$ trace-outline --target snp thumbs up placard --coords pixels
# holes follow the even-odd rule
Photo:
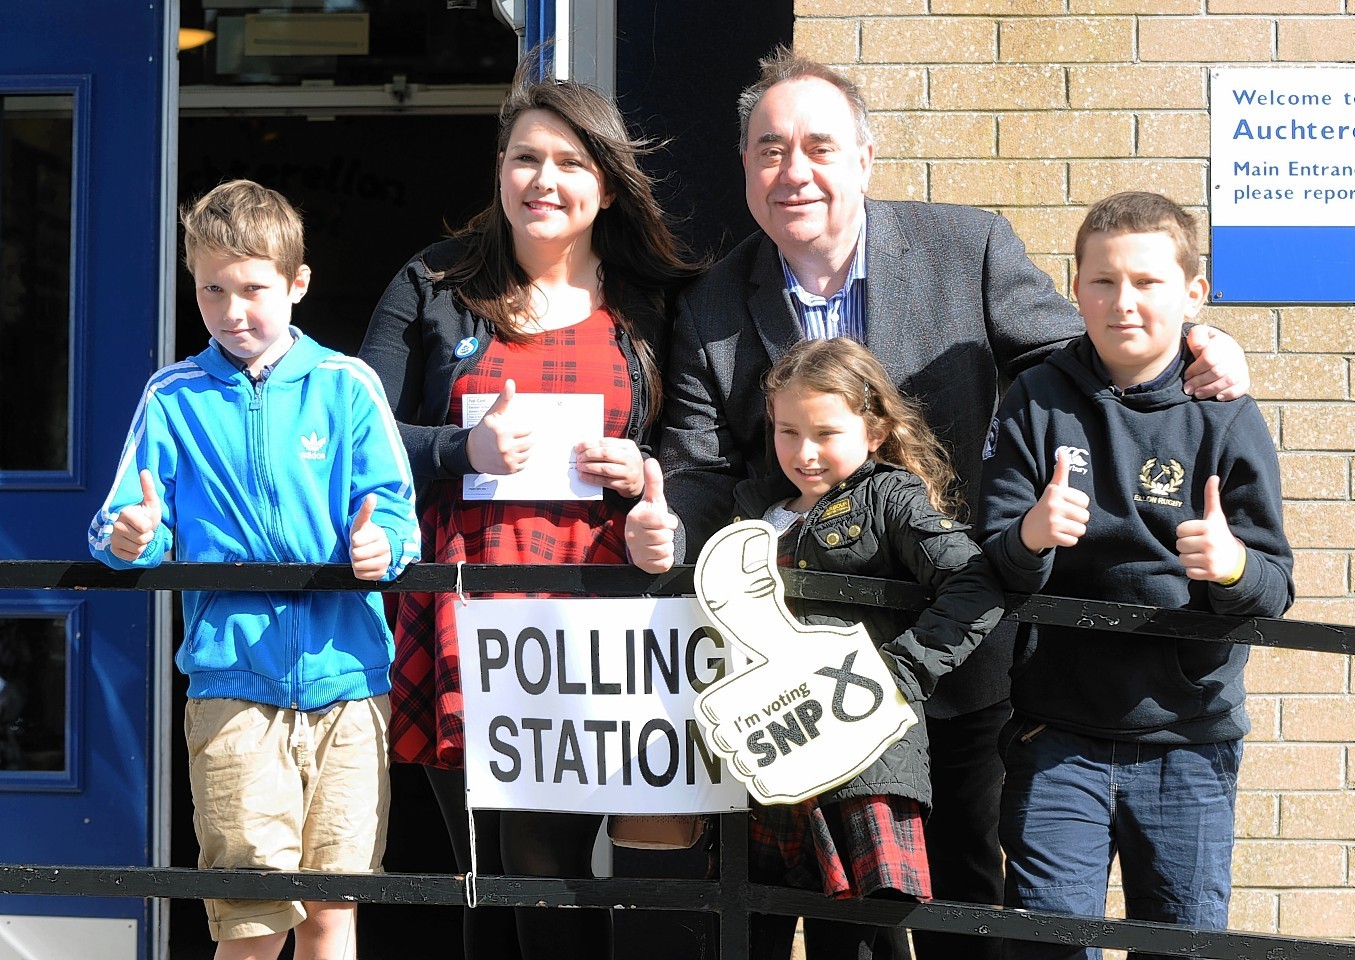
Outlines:
[[[754,796],[763,803],[796,803],[845,782],[866,768],[918,721],[862,624],[847,627],[799,624],[785,605],[783,584],[776,567],[777,536],[770,524],[755,520],[738,522],[717,532],[702,551],[695,572],[696,593],[704,614],[726,640],[744,649],[750,664],[707,688],[696,700],[697,718],[710,748],[721,755]]]

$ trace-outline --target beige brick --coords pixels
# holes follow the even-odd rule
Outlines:
[[[1277,696],[1261,696],[1253,694],[1246,697],[1245,708],[1252,725],[1252,730],[1247,736],[1248,742],[1271,742],[1280,740],[1280,712],[1281,698]]]
[[[943,66],[930,68],[931,107],[940,110],[1006,110],[1059,109],[1067,105],[1064,70],[1053,66],[1004,66]]]
[[[1138,116],[1137,144],[1136,155],[1144,157],[1208,157],[1210,153],[1210,140],[1209,117],[1202,113],[1145,113]]]
[[[1234,930],[1264,933],[1274,933],[1278,928],[1278,894],[1269,891],[1240,889],[1235,886],[1230,902],[1228,928]]]
[[[876,199],[893,200],[907,199],[912,200],[927,200],[927,177],[925,164],[919,161],[900,161],[882,160],[874,164],[869,190],[869,196]]]
[[[1106,907],[1104,916],[1108,918],[1120,919],[1124,918],[1124,901],[1122,885],[1119,881],[1118,858],[1116,862],[1115,880],[1108,889]],[[1113,951],[1107,950],[1104,955],[1108,958]]]
[[[1249,790],[1337,790],[1343,785],[1343,747],[1336,745],[1315,744],[1249,743],[1245,747],[1238,788]]]
[[[1298,598],[1317,600],[1322,598],[1349,599],[1355,588],[1355,555],[1341,551],[1314,551],[1296,550],[1294,574]]]
[[[1295,548],[1306,548],[1350,549],[1355,546],[1355,502],[1306,502],[1286,502],[1284,510],[1285,529],[1291,544]]]
[[[1282,838],[1308,840],[1334,839],[1350,840],[1355,830],[1355,792],[1322,792],[1318,793],[1289,793],[1281,796],[1280,834]]]
[[[1295,695],[1283,698],[1281,705],[1281,730],[1285,742],[1334,742],[1343,743],[1351,739],[1351,731],[1355,730],[1355,698],[1346,695],[1304,696]],[[1351,800],[1355,804],[1355,794]]]
[[[1127,61],[1133,57],[1133,20],[1129,18],[1081,18],[1059,17],[1002,20],[999,27],[999,60],[1008,63],[1061,63]]]
[[[991,63],[997,59],[998,28],[995,20],[975,18],[920,17],[916,18],[880,18],[863,21],[861,27],[861,58],[863,62],[906,62],[911,64],[934,63]]]
[[[1332,500],[1349,498],[1350,488],[1349,478],[1351,461],[1348,456],[1319,454],[1285,453],[1280,458],[1283,494],[1286,499],[1313,500]]]
[[[1235,830],[1238,838],[1273,838],[1278,836],[1279,826],[1279,798],[1271,793],[1240,792],[1236,799]]]
[[[1057,14],[1065,12],[1065,0],[931,0],[931,12],[935,14],[977,14],[1011,16],[1024,16]]]
[[[1286,890],[1279,893],[1279,934],[1289,937],[1301,937],[1318,939],[1349,938],[1355,935],[1355,889],[1338,890]]]
[[[1339,656],[1310,651],[1253,647],[1246,670],[1246,688],[1256,694],[1311,693],[1345,693],[1347,689],[1346,680],[1346,665]]]
[[[1069,105],[1075,109],[1204,109],[1206,105],[1206,70],[1200,66],[1177,67],[1137,65],[1069,66]]]
[[[1212,15],[1217,14],[1279,14],[1283,15],[1310,14],[1339,14],[1343,12],[1342,0],[1207,0],[1207,12]]]
[[[1296,552],[1294,575],[1298,595],[1306,598],[1327,597],[1344,597],[1352,591],[1349,575],[1350,554],[1341,552],[1301,550]]]
[[[1233,883],[1240,886],[1313,887],[1333,886],[1344,882],[1344,850],[1338,845],[1310,842],[1298,842],[1267,840],[1240,840],[1235,845],[1233,859]]]
[[[1122,14],[1137,14],[1154,15],[1200,13],[1202,0],[1069,0],[1069,12],[1073,14],[1092,14],[1099,15]]]
[[[1199,160],[1141,160],[1072,161],[1069,166],[1069,198],[1071,202],[1090,204],[1110,194],[1124,190],[1149,190],[1167,195],[1186,207],[1204,204],[1206,193],[1207,164]]]
[[[973,113],[905,112],[873,115],[871,121],[877,144],[877,157],[918,158],[987,158],[996,155],[997,121],[992,115]]]
[[[1048,254],[1070,254],[1074,238],[1085,213],[1083,209],[1066,207],[1054,208],[1039,208],[1011,209],[1002,211],[1011,222],[1014,230],[1030,252]]]
[[[1351,593],[1350,564],[1351,554],[1343,551],[1294,551],[1294,582],[1298,587],[1298,597],[1344,597]]]
[[[1312,403],[1286,405],[1284,410],[1282,438],[1285,450],[1355,450],[1355,404]]]
[[[796,18],[819,17],[896,16],[925,14],[927,7],[927,0],[796,0],[794,11]]]
[[[1209,304],[1199,317],[1199,321],[1227,332],[1248,352],[1276,351],[1277,312],[1265,308],[1220,306]]]
[[[1314,599],[1300,598],[1286,615],[1287,619],[1303,620],[1311,622],[1347,626],[1355,626],[1355,599]]]
[[[1072,262],[1069,257],[1036,254],[1030,257],[1033,263],[1050,277],[1059,293],[1067,298],[1071,298],[1071,287],[1070,283]]]
[[[1295,356],[1254,354],[1248,358],[1252,380],[1251,393],[1256,399],[1283,400],[1348,400],[1348,366],[1343,358],[1332,356],[1307,355]]]
[[[926,105],[926,69],[900,66],[883,66],[859,65],[844,67],[844,73],[858,85],[871,110],[889,110],[916,109]]]
[[[936,201],[985,206],[1050,206],[1063,204],[1066,197],[1066,164],[1061,161],[1043,160],[1018,161],[1002,160],[998,161],[947,161],[930,163],[931,200]]]
[[[1351,49],[1355,42],[1355,21],[1344,18],[1296,18],[1286,17],[1277,20],[1277,61],[1324,61],[1349,62]]]
[[[796,52],[807,57],[829,64],[854,62],[858,59],[859,22],[855,20],[823,19],[797,19],[794,25],[793,42]]]
[[[1262,414],[1265,419],[1272,438],[1272,443],[1278,450],[1280,446],[1280,416],[1281,408],[1279,404],[1263,403],[1259,405]]]
[[[1146,17],[1139,21],[1138,47],[1139,57],[1144,61],[1207,62],[1270,61],[1272,49],[1272,21],[1246,18],[1162,17]]]
[[[1338,353],[1355,353],[1355,310],[1350,307],[1286,307],[1280,312],[1279,341],[1280,349],[1286,352]]]
[[[1017,113],[1000,115],[998,123],[998,152],[1000,156],[1023,158],[1073,157],[1116,157],[1132,155],[1134,138],[1133,117],[1127,113],[1060,112],[1056,113]]]

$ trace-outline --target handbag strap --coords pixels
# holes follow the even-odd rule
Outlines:
[[[474,812],[471,803],[469,790],[467,790],[465,807],[468,820],[471,866],[465,878],[467,908],[474,909],[478,904],[478,893],[476,883],[478,868],[478,846],[477,842]]]

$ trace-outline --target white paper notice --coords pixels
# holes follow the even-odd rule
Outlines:
[[[523,470],[508,475],[468,474],[463,477],[463,497],[467,500],[553,501],[576,500],[600,500],[603,488],[580,479],[576,466],[574,448],[578,443],[602,438],[604,426],[603,397],[599,394],[539,394],[517,393],[512,400],[512,409],[531,425],[532,450]],[[478,423],[497,398],[497,394],[470,394],[463,397],[463,426],[470,428]]]

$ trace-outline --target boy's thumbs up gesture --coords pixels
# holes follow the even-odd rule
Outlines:
[[[478,424],[471,430],[467,440],[467,455],[474,470],[481,474],[506,475],[521,470],[528,458],[532,444],[530,427],[518,418],[512,402],[516,393],[514,380],[507,379],[500,393]]]
[[[355,578],[366,580],[381,580],[391,565],[391,547],[385,531],[371,519],[378,499],[374,493],[368,493],[353,522],[350,532],[350,560]]]
[[[1239,578],[1245,558],[1245,546],[1232,535],[1221,504],[1219,476],[1210,476],[1204,488],[1204,515],[1202,519],[1185,521],[1178,525],[1176,548],[1189,579],[1233,583]]]
[[[1021,523],[1020,536],[1023,543],[1032,553],[1039,553],[1055,547],[1069,547],[1075,545],[1086,532],[1086,526],[1090,518],[1088,494],[1070,485],[1072,458],[1068,448],[1060,448],[1056,453],[1057,458],[1053,477],[1038,501],[1026,514]]]
[[[674,556],[674,532],[677,527],[677,518],[669,512],[664,495],[662,470],[657,460],[649,459],[643,463],[644,491],[642,499],[631,510],[626,518],[625,539],[632,562],[646,572],[654,574],[666,572],[672,567]]]
[[[114,523],[110,541],[110,550],[117,558],[130,562],[139,558],[153,538],[162,520],[162,509],[151,472],[143,469],[139,475],[143,498],[140,503],[126,506],[118,515]]]

